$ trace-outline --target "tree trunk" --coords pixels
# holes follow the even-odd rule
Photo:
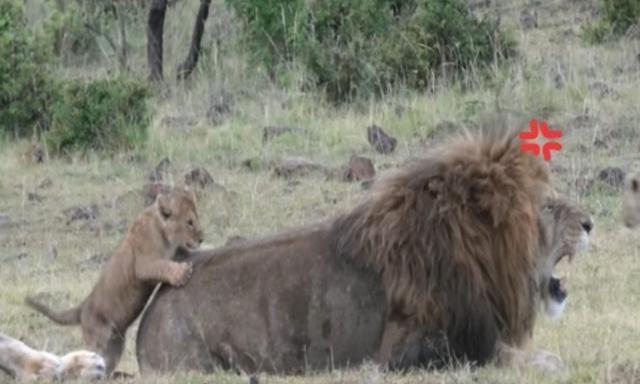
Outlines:
[[[126,11],[121,4],[117,9],[117,15],[119,23],[120,37],[120,51],[118,55],[119,66],[121,72],[126,72],[128,69],[127,63],[128,59],[128,44],[126,34]]]
[[[188,55],[184,62],[180,64],[177,70],[177,76],[179,80],[184,80],[190,76],[198,61],[200,53],[202,36],[203,36],[205,23],[208,16],[211,0],[201,0],[193,31],[192,38]]]
[[[147,55],[149,71],[149,79],[152,81],[157,81],[162,80],[163,76],[163,27],[167,4],[167,0],[152,0],[148,18],[147,33]]]

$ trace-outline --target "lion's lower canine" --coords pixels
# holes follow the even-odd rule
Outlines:
[[[539,249],[538,208],[550,188],[548,169],[542,160],[520,150],[517,135],[492,133],[473,136],[467,135],[454,140],[376,183],[362,204],[332,220],[262,240],[214,250],[196,252],[193,277],[183,290],[162,288],[141,319],[137,341],[137,357],[142,372],[186,369],[209,371],[215,367],[284,373],[353,365],[370,358],[390,367],[439,366],[461,360],[483,364],[498,358],[506,351],[523,349],[532,330],[540,298],[539,275],[542,262]]]
[[[195,249],[200,245],[203,236],[198,219],[194,193],[187,189],[177,188],[168,194],[160,194],[153,205],[145,209],[136,219],[127,233],[125,238],[106,264],[98,281],[89,295],[81,304],[69,310],[57,312],[30,297],[26,299],[27,304],[59,324],[66,325],[80,324],[86,346],[91,350],[99,353],[105,358],[107,375],[113,371],[123,351],[127,328],[137,317],[143,309],[157,283],[164,282],[174,286],[182,286],[190,276],[192,267],[189,263],[172,261],[177,249]]]

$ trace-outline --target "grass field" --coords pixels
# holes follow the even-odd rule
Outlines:
[[[594,20],[598,1],[551,0],[547,1],[501,0],[496,2],[503,24],[517,39],[521,54],[508,69],[496,69],[489,79],[477,80],[475,86],[465,91],[441,85],[428,95],[402,91],[381,100],[334,107],[322,101],[317,95],[276,88],[257,74],[237,56],[222,58],[210,67],[205,63],[187,86],[170,81],[154,100],[153,134],[145,150],[110,157],[94,156],[49,160],[37,165],[30,161],[28,142],[0,142],[0,325],[2,332],[19,338],[34,347],[59,353],[82,346],[80,329],[56,326],[22,304],[26,294],[47,293],[46,299],[67,308],[88,294],[104,261],[119,242],[132,218],[144,205],[140,192],[146,176],[164,156],[171,160],[171,177],[176,184],[193,164],[205,166],[220,187],[199,192],[199,211],[209,245],[220,245],[233,236],[254,237],[335,214],[353,204],[367,192],[357,183],[348,183],[320,172],[287,179],[275,177],[269,164],[287,156],[301,156],[334,170],[345,164],[353,153],[372,158],[378,173],[400,165],[413,156],[421,156],[434,143],[451,134],[452,127],[473,128],[474,124],[489,123],[499,114],[524,129],[529,118],[539,118],[564,131],[563,150],[552,159],[556,187],[588,209],[596,221],[590,250],[579,257],[570,270],[569,306],[559,321],[541,320],[535,329],[534,344],[562,356],[568,371],[552,378],[535,372],[500,371],[492,368],[439,373],[415,372],[402,376],[383,373],[369,365],[352,370],[295,377],[259,376],[261,382],[304,383],[375,383],[390,382],[459,383],[548,382],[571,383],[640,383],[640,232],[623,228],[620,218],[620,192],[597,178],[602,168],[618,167],[627,172],[640,170],[640,40],[626,39],[598,46],[587,45],[580,37],[581,27]],[[173,10],[175,17],[167,17],[166,70],[170,75],[182,56],[180,41],[188,37],[189,28],[175,19],[191,19],[198,2],[184,0]],[[131,383],[207,383],[248,382],[248,377],[220,372],[210,376],[190,375],[135,379]],[[392,155],[378,155],[367,145],[366,126],[376,123],[399,140]],[[118,369],[137,374],[134,349],[135,326],[129,330],[127,349]],[[232,99],[221,123],[213,126],[205,115],[213,101]],[[68,221],[67,208],[97,205],[95,219]],[[301,128],[263,143],[262,127],[280,125]],[[132,69],[144,74],[144,34],[131,42],[141,48],[131,58]],[[538,28],[524,31],[519,20],[523,8],[537,12]],[[61,73],[81,72],[102,73],[104,67],[60,68]],[[214,10],[205,43],[225,15]],[[263,165],[250,169],[242,164],[247,160]]]

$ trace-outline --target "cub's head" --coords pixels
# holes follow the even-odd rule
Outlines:
[[[82,350],[71,352],[60,358],[59,376],[59,380],[101,380],[106,378],[105,362],[103,357],[93,352]]]
[[[586,250],[589,243],[589,236],[594,224],[589,214],[571,202],[565,199],[553,197],[546,200],[540,209],[538,224],[540,233],[540,274],[539,287],[546,314],[553,318],[559,316],[564,310],[568,293],[566,287],[566,278],[556,276],[554,269],[562,259],[567,258],[567,261],[572,262],[575,254]]]
[[[161,221],[165,236],[170,244],[175,247],[183,247],[190,250],[197,249],[203,240],[203,232],[200,225],[196,208],[196,200],[194,192],[186,187],[182,188],[177,187],[168,193],[158,195],[155,205],[158,214]]]
[[[623,199],[623,204],[622,211],[624,224],[628,227],[631,228],[637,227],[640,223],[640,176],[636,175],[632,175],[627,177],[624,184]]]

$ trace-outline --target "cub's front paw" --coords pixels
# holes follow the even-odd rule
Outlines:
[[[179,263],[175,263],[173,267],[170,279],[170,283],[172,286],[179,287],[184,286],[191,276],[192,272],[192,264],[188,262],[183,262]]]

